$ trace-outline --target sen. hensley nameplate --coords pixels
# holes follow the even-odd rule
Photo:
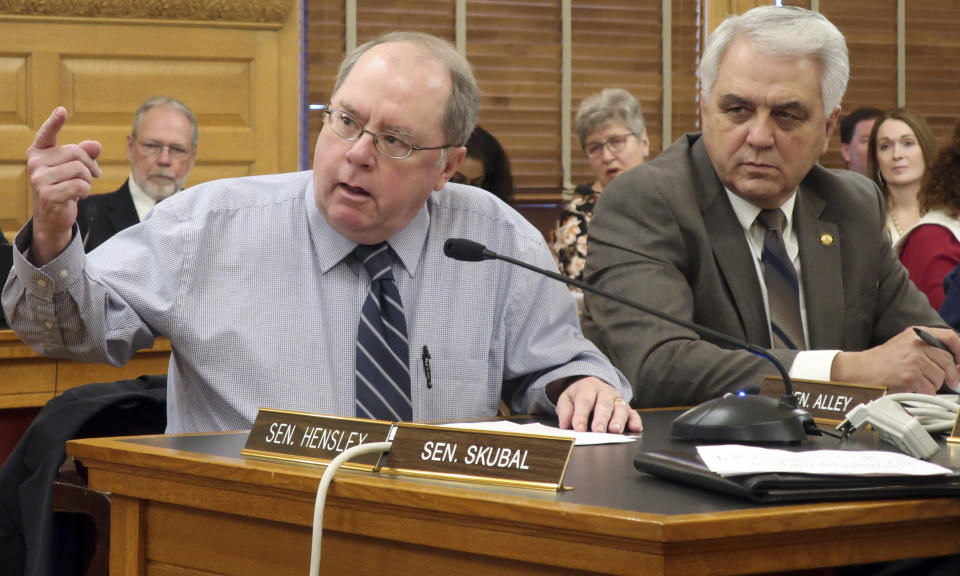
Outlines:
[[[797,379],[791,379],[794,394],[797,398],[799,407],[808,410],[817,422],[821,423],[838,424],[846,418],[846,414],[857,405],[875,400],[885,395],[887,388],[880,386]],[[780,377],[767,376],[764,381],[760,391],[761,396],[779,399],[784,395],[784,383]]]
[[[283,460],[310,463],[328,463],[349,448],[368,443],[386,441],[394,423],[389,422],[261,408],[240,454],[272,458]],[[366,454],[344,463],[344,467],[368,470],[375,469],[381,454]]]
[[[560,490],[574,443],[573,438],[518,434],[494,431],[481,431],[408,423],[399,423],[393,439],[393,444],[382,468],[382,472],[459,481],[467,481],[550,490]]]

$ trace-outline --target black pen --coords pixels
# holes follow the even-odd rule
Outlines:
[[[913,329],[917,335],[919,337],[927,344],[931,346],[945,351],[951,354],[956,364],[956,358],[947,346],[939,339],[927,332],[919,328],[915,327]]]
[[[931,334],[919,328],[915,327],[913,329],[917,335],[919,337],[928,345],[945,351],[951,354],[955,365],[957,362],[956,358],[946,345],[942,341]],[[953,390],[947,385],[946,381],[944,381],[938,390],[937,394],[956,394],[957,392]],[[958,401],[960,401],[960,396],[958,396]]]
[[[422,360],[426,381],[426,385],[428,389],[432,389],[432,384],[430,362],[431,357],[428,349],[427,345],[424,345],[422,351]]]

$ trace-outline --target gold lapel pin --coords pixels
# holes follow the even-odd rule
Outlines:
[[[819,238],[821,245],[826,246],[824,247],[829,247],[833,245],[835,240],[831,234],[827,233],[822,233]]]

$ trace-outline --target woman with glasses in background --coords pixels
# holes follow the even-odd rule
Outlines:
[[[594,182],[576,187],[573,200],[566,206],[559,219],[553,234],[553,248],[561,272],[575,279],[581,279],[586,256],[587,231],[594,207],[604,188],[621,173],[643,162],[649,156],[649,143],[640,104],[628,91],[617,88],[609,88],[587,98],[581,103],[574,121],[574,130],[585,153],[595,177]]]

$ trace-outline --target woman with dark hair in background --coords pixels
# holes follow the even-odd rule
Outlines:
[[[895,247],[901,238],[921,217],[918,199],[925,173],[929,171],[937,154],[937,145],[931,129],[921,114],[910,108],[895,108],[885,112],[876,121],[872,130],[868,148],[867,168],[868,174],[877,184],[884,195],[887,213],[886,229]]]
[[[943,307],[945,295],[944,279],[960,262],[960,188],[960,136],[956,129],[951,143],[941,151],[933,165],[927,170],[917,200],[919,217],[915,224],[905,231],[895,245],[901,261],[908,270],[912,281],[926,294],[932,306],[939,310]]]
[[[468,184],[487,190],[504,201],[509,203],[513,193],[513,182],[509,159],[497,139],[480,126],[476,126],[466,144],[467,153],[457,172],[450,178],[452,182]]]

